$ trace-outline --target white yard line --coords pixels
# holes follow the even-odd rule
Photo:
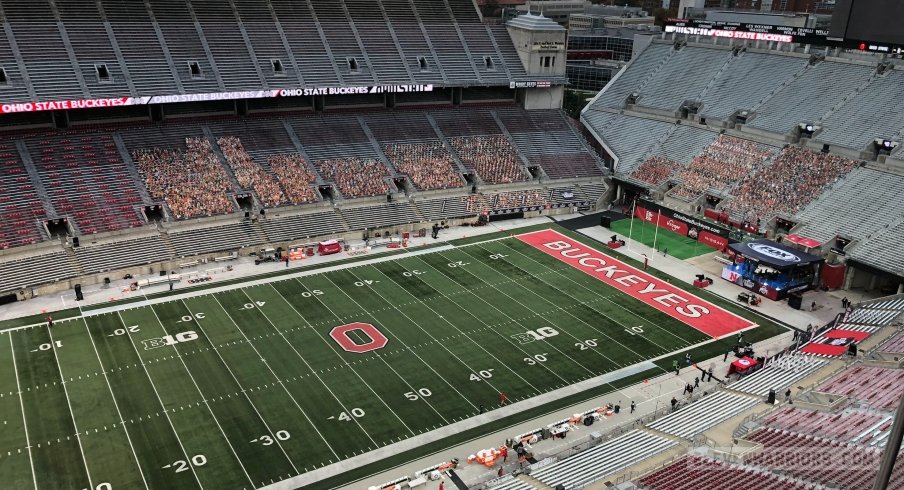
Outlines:
[[[410,349],[407,344],[402,343],[406,350],[415,357],[440,379],[462,397],[466,402],[470,403],[464,396],[433,369],[433,368],[411,349]],[[379,359],[404,383],[413,391],[413,392],[418,390],[406,380],[380,355],[378,351],[375,351],[375,356]],[[364,308],[333,281],[326,276],[323,277],[328,280],[364,313],[369,315],[368,311]],[[423,401],[447,424],[450,422],[424,397],[418,397]],[[385,324],[381,327],[386,330],[395,337],[398,338]],[[336,318],[341,320],[331,308],[327,307]],[[321,302],[325,307],[325,303]]]
[[[411,293],[397,282],[375,267],[371,267],[378,273],[394,284],[401,290],[416,300],[417,302],[431,310],[437,317],[457,331],[470,342],[496,360],[500,365],[523,381],[535,391],[539,391],[532,385],[501,361],[486,350],[448,320]],[[446,347],[444,343],[440,341],[402,310],[375,289],[371,289],[385,302],[390,305],[436,343],[461,363],[470,373],[475,372],[473,368]],[[499,394],[503,392],[495,386],[487,379],[482,379]],[[355,278],[361,279],[355,274]]]
[[[592,330],[612,340],[609,336],[588,324],[581,319],[573,315],[565,310],[560,306],[536,293],[527,288],[523,288],[524,291],[551,305],[555,308],[564,313],[569,315],[588,326]],[[613,366],[621,366],[604,354],[601,350],[595,349],[589,349],[592,353],[596,354],[604,359]],[[560,327],[558,331],[580,343],[588,340],[577,337],[568,330]],[[465,251],[466,254],[476,261],[481,263],[486,269],[491,270],[496,274],[503,276],[503,274],[484,263],[477,257],[470,253]],[[520,305],[528,311],[535,311],[519,300],[496,288],[501,293]],[[543,281],[533,274],[529,274],[532,279]],[[640,358],[644,357],[634,352]],[[517,268],[514,264],[509,264]],[[481,249],[487,252],[487,249]],[[623,346],[628,351],[627,347]]]
[[[381,447],[364,428],[357,419],[357,417],[351,416],[351,412],[343,403],[316,371],[307,361],[290,341],[285,336],[273,322],[265,312],[259,310],[270,325],[296,354],[299,358],[324,387],[332,396],[345,413],[349,415],[362,432],[372,443],[377,448]],[[271,285],[273,289],[288,306],[293,306]],[[296,313],[308,326],[312,328],[309,322],[305,319],[296,311]],[[241,290],[250,301],[254,301],[243,288]]]
[[[184,300],[180,300],[187,311],[194,317],[198,327],[210,345],[212,349],[216,354],[239,388],[244,396],[259,418],[290,464],[295,472],[299,473],[298,468],[286,452],[276,435],[259,411],[247,393],[245,388],[239,381],[232,370],[226,362],[213,342],[210,338],[204,331],[201,325],[201,319],[196,317],[191,309],[187,305]]]
[[[87,320],[84,320],[84,325],[89,339],[95,352],[111,397],[118,416],[120,425],[125,434],[137,466],[141,475],[144,486],[148,489],[148,485],[143,472],[136,452],[129,434],[126,428],[124,419],[122,415],[111,386],[106,370],[100,357],[95,342],[94,342],[87,324]]]
[[[510,247],[514,253],[516,253],[530,260],[540,266],[560,276],[591,293],[593,293],[593,290],[586,286],[569,277],[561,271],[552,267],[542,263],[517,249]],[[687,341],[681,337],[673,333],[669,330],[657,324],[650,322],[653,325],[658,329],[672,336],[681,341],[687,343]],[[614,301],[608,300],[614,305],[624,310],[634,316],[638,316],[636,314]],[[665,348],[649,339],[647,340],[661,348]],[[610,319],[612,318],[602,312],[599,312]],[[615,321],[624,327],[625,325]],[[574,267],[568,270],[575,270]],[[586,275],[586,277],[592,277]]]
[[[478,321],[488,327],[491,331],[514,347],[525,355],[530,356],[530,354],[522,348],[520,344],[513,342],[510,337],[503,335],[490,325],[488,325],[481,319],[479,315],[473,315]],[[495,310],[507,318],[514,325],[519,324],[516,320],[506,313],[487,301],[480,294],[468,293],[472,296],[486,305]],[[574,363],[578,367],[586,371],[592,375],[596,374],[551,343],[546,343],[551,347]],[[456,281],[443,275],[438,269],[425,260],[419,259],[423,263],[435,271],[446,280],[458,285]],[[541,366],[566,384],[570,382],[557,373],[545,363],[540,363]],[[464,308],[440,290],[436,290],[442,295],[450,301],[456,304],[460,309]],[[473,277],[481,279],[464,267],[463,266],[460,270],[463,270]],[[487,281],[482,281],[487,285],[499,291],[494,284]],[[540,317],[539,313],[534,315]]]
[[[255,346],[250,339],[239,326],[225,308],[215,296],[213,297],[217,303],[230,319],[231,322],[242,335],[247,343],[262,360],[263,363],[280,385],[314,430],[323,441],[337,459],[341,459],[320,431],[294,397],[276,373]]]
[[[86,471],[89,482],[89,487],[94,489],[94,487],[81,441],[78,426],[74,416],[70,399],[68,393],[67,383],[64,376],[57,356],[55,342],[52,335],[51,328],[46,326],[50,340],[51,348],[61,381],[64,392],[64,394],[76,434],[77,441]]]
[[[254,487],[255,484],[248,473],[243,463],[235,451],[233,446],[221,425],[212,410],[207,400],[181,355],[176,344],[172,345],[177,356],[202,399],[202,401],[207,408],[213,420],[219,429],[224,439],[240,466],[250,484]],[[169,335],[156,311],[152,306],[150,309],[154,315],[164,335]]]
[[[407,424],[391,407],[385,400],[376,393],[373,389],[360,375],[347,360],[345,360],[332,343],[322,336],[319,331],[310,324],[301,314],[293,304],[289,303],[287,299],[274,287],[272,288],[280,295],[299,317],[306,321],[311,327],[311,329],[318,336],[351,371],[362,383],[399,421],[413,436],[415,433]],[[306,291],[311,292],[305,285],[296,279],[296,282],[303,287]],[[335,316],[339,318],[330,308],[321,302],[322,305],[329,310]]]
[[[175,428],[169,415],[169,411],[164,404],[153,380],[149,373],[133,339],[129,332],[127,323],[125,322],[120,313],[116,312],[119,318],[121,323],[125,329],[127,337],[129,338],[135,352],[136,356],[150,383],[162,410],[185,457],[185,461],[190,463],[191,460]],[[203,489],[203,485],[198,477],[193,464],[188,464],[200,488]]]
[[[26,440],[26,448],[28,453],[32,476],[35,489],[37,490],[36,473],[35,473],[30,441],[29,437],[23,400],[16,362],[15,353],[13,345],[12,337],[10,334],[9,339],[10,341],[11,355],[13,362],[18,394],[22,413],[23,426]]]

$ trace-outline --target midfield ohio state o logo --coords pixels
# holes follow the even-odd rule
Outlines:
[[[330,335],[345,351],[356,353],[364,353],[383,348],[388,342],[388,338],[379,331],[373,324],[357,322],[336,327],[331,330]],[[358,337],[364,336],[370,339],[369,341],[361,344],[358,343],[348,334],[353,331],[361,332]]]

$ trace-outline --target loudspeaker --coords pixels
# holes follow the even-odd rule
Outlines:
[[[566,490],[564,484],[558,484],[555,488],[555,490]]]
[[[767,403],[770,404],[774,404],[776,399],[776,394],[774,389],[770,389],[770,390],[767,397]]]
[[[245,210],[244,216],[246,219],[250,218],[250,212],[246,211]]]
[[[791,295],[788,300],[788,304],[790,307],[795,309],[800,310],[802,305],[802,296],[796,295]]]
[[[604,215],[600,217],[600,226],[608,228],[610,228],[611,223],[611,219]]]
[[[79,237],[72,237],[72,247],[75,248],[79,247],[80,246],[80,242]]]
[[[104,283],[105,285],[109,285],[110,283],[111,282],[109,277],[105,277],[104,279]]]
[[[163,270],[162,269],[159,273],[160,276],[165,276],[167,275],[167,271]]]
[[[260,211],[260,215],[263,216],[265,216],[266,212],[265,209],[262,208]]]
[[[81,290],[81,286],[80,284],[76,284],[75,283],[74,288],[76,299],[76,301],[82,301],[84,298]]]

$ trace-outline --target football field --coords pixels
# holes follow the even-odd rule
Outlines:
[[[65,488],[104,490],[142,488],[255,488],[288,479],[500,407],[501,392],[515,402],[713,339],[712,335],[643,298],[628,293],[552,253],[515,236],[458,246],[446,246],[339,266],[333,270],[258,280],[242,285],[84,311],[82,316],[57,322],[52,328],[42,325],[6,331],[0,336],[0,467],[4,488]],[[646,292],[660,290],[651,281]]]

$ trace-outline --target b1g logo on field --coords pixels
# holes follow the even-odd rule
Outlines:
[[[357,322],[336,327],[331,330],[330,335],[345,351],[356,353],[365,353],[385,347],[388,342],[388,338],[379,331],[373,324]],[[358,343],[349,335],[352,331],[359,333],[354,337],[368,337],[369,341],[362,343]]]

